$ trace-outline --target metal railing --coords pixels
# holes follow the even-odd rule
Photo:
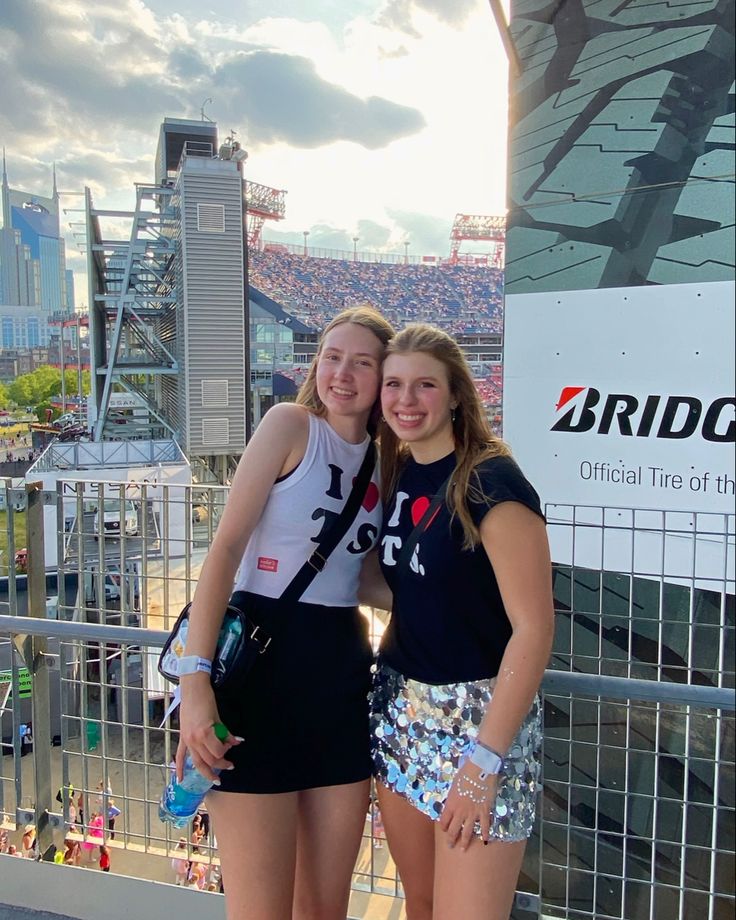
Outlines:
[[[514,917],[625,919],[731,918],[734,908],[734,599],[726,566],[720,581],[709,579],[695,559],[687,577],[674,578],[632,552],[629,567],[608,568],[608,538],[620,547],[622,531],[633,543],[658,531],[663,542],[688,535],[690,551],[699,556],[698,530],[660,518],[659,527],[613,509],[578,509],[568,515],[560,506],[547,509],[553,546],[558,528],[569,534],[574,551],[554,570],[558,625],[554,655],[544,681],[544,795],[519,882]],[[173,882],[170,862],[180,835],[158,821],[157,804],[176,742],[174,731],[159,728],[168,693],[156,678],[154,660],[175,614],[190,596],[226,494],[220,487],[158,487],[155,496],[138,496],[141,538],[88,533],[85,510],[69,532],[57,527],[50,542],[58,549],[52,575],[47,572],[42,525],[55,508],[58,521],[64,517],[64,489],[59,483],[55,491],[29,490],[27,513],[28,576],[8,572],[8,592],[0,616],[0,724],[2,732],[0,819],[13,836],[31,822],[37,827],[40,854],[48,858],[67,834],[94,848],[101,840],[110,846],[115,869]],[[369,815],[353,881],[354,890],[376,897],[401,897],[401,888],[390,853]],[[218,875],[215,826],[208,839],[186,853]],[[101,838],[90,833],[90,816],[113,800],[121,811],[112,830],[105,819]],[[732,550],[733,519],[720,528],[727,556]],[[105,588],[110,573],[119,578],[114,598]],[[14,545],[13,527],[20,512],[9,513],[9,547]],[[591,566],[591,545],[603,547],[600,559]],[[374,635],[380,633],[384,618],[373,612]],[[108,482],[93,491],[102,497],[115,485]],[[32,753],[22,725],[33,731]],[[20,616],[27,592],[29,617]]]

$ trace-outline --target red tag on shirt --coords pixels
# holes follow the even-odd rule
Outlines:
[[[269,572],[277,572],[278,566],[278,560],[266,557],[258,557],[257,569]]]

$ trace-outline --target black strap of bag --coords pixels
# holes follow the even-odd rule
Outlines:
[[[291,602],[297,601],[317,574],[322,571],[330,555],[343,537],[354,520],[366,493],[375,466],[376,452],[374,442],[370,441],[350,494],[342,510],[327,528],[322,540],[282,593],[281,598]],[[226,661],[224,651],[220,650],[219,645],[222,640],[222,627],[218,639],[218,649],[214,656],[212,676],[213,685],[219,686],[230,680],[234,672],[247,673],[256,657],[267,649],[271,639],[259,626],[252,623],[245,612],[229,603],[222,622],[227,622],[228,615],[241,623],[241,631],[231,649],[231,657]],[[158,670],[167,679],[178,684],[178,672],[174,662],[181,657],[185,640],[182,631],[188,620],[191,602],[182,610],[159,657]],[[162,725],[179,703],[178,688],[164,718]]]
[[[404,566],[410,565],[412,555],[420,538],[432,523],[440,507],[445,501],[447,487],[452,477],[452,472],[444,481],[432,499],[430,503],[410,534],[399,553],[396,564],[397,570]]]
[[[323,570],[330,555],[342,539],[353,522],[366,493],[375,466],[376,454],[375,444],[371,439],[355,480],[350,494],[341,512],[328,528],[321,541],[282,593],[281,599],[291,602],[298,601],[313,579]]]

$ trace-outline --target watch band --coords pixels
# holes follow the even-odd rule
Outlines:
[[[208,659],[198,656],[192,655],[179,658],[177,670],[179,677],[189,675],[201,671],[211,674],[212,668],[212,661]]]
[[[504,768],[504,764],[503,757],[491,748],[479,741],[477,741],[468,759],[472,763],[481,769],[481,775],[495,775],[501,773]]]

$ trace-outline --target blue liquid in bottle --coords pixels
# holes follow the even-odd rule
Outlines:
[[[182,781],[177,781],[175,769],[162,793],[159,805],[159,818],[162,822],[171,824],[174,828],[183,828],[188,824],[197,812],[207,793],[214,784],[196,769],[188,751],[184,763]],[[224,725],[218,723],[214,726],[216,735],[221,742],[227,739],[228,731]]]

